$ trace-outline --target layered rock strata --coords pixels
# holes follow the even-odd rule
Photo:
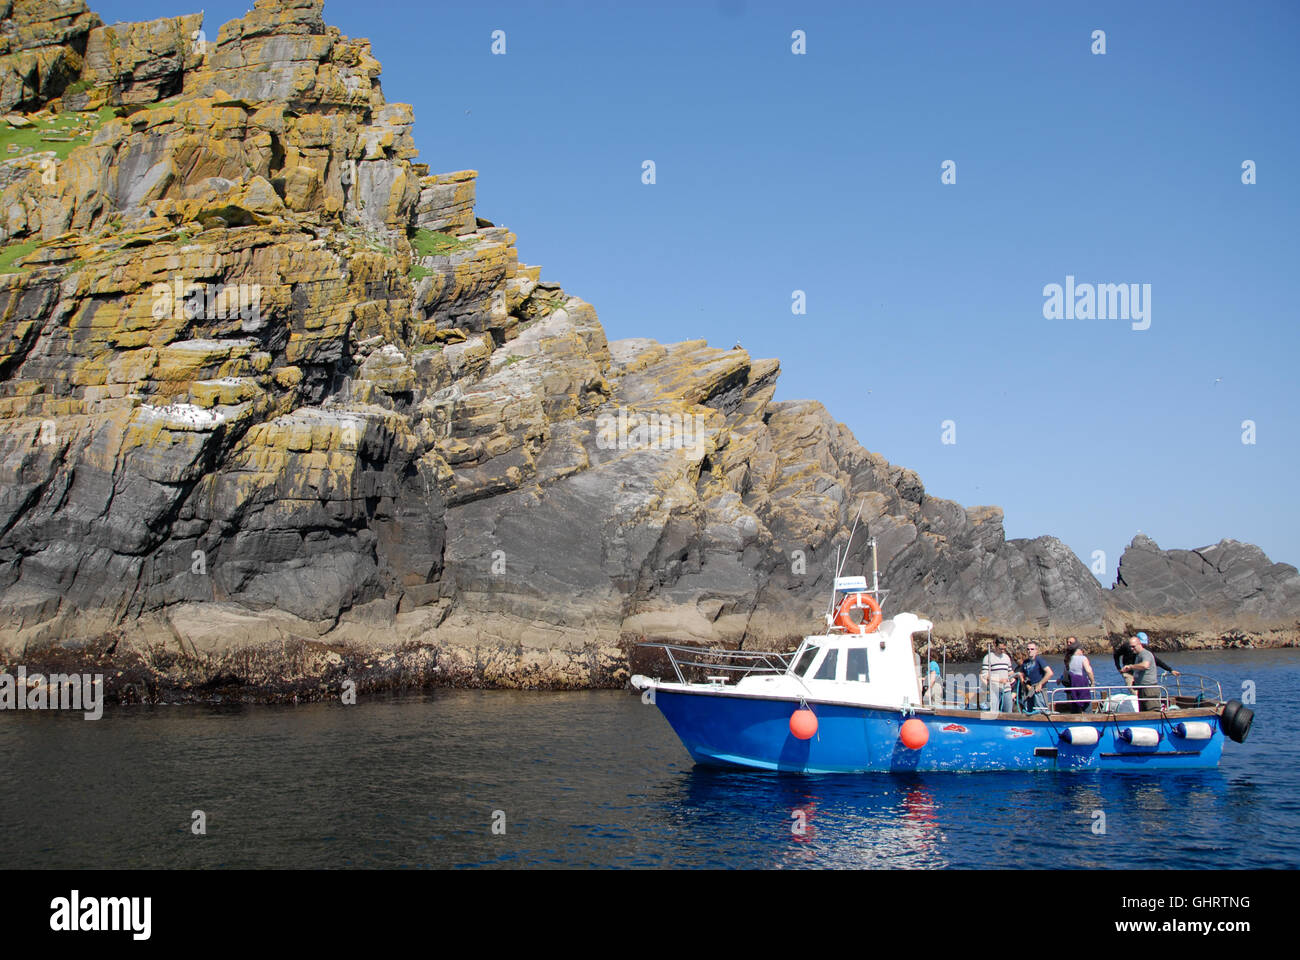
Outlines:
[[[515,234],[476,216],[474,171],[432,172],[415,158],[412,108],[385,100],[369,45],[325,25],[319,0],[265,0],[206,40],[199,15],[107,27],[78,0],[0,4],[0,86],[12,148],[1,156],[0,337],[0,639],[7,662],[98,669],[121,698],[332,696],[348,678],[364,689],[431,683],[574,687],[623,683],[633,643],[648,638],[762,647],[787,645],[821,624],[834,560],[860,507],[863,531],[876,538],[890,607],[929,615],[956,657],[993,635],[1113,637],[1154,616],[1177,642],[1208,642],[1242,629],[1277,642],[1295,638],[1297,572],[1236,543],[1174,556],[1135,540],[1109,592],[1058,539],[1005,540],[1002,511],[930,497],[916,474],[866,450],[815,401],[773,402],[779,362],[704,344],[607,339],[592,307],[519,260]],[[865,537],[857,537],[845,570],[866,568]],[[53,126],[61,133],[22,144],[19,133]]]

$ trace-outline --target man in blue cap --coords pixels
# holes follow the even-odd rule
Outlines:
[[[1114,661],[1116,669],[1125,680],[1126,685],[1133,686],[1133,671],[1124,669],[1136,664],[1139,658],[1139,652],[1148,646],[1148,635],[1144,632],[1139,632],[1127,642],[1122,642],[1114,651]],[[1148,651],[1152,656],[1157,667],[1179,677],[1181,673],[1165,662],[1152,651]]]

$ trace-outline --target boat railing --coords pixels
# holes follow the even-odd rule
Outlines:
[[[733,677],[737,680],[753,674],[785,674],[789,669],[793,653],[784,654],[767,651],[730,650],[718,648],[708,648],[662,643],[642,643],[637,646],[663,650],[679,682],[688,683],[687,674],[702,671],[706,674],[705,678],[713,682],[725,682]]]
[[[1215,702],[1220,703],[1224,701],[1222,687],[1218,680],[1204,675],[1181,672],[1177,675],[1167,672],[1162,672],[1159,678],[1161,683],[1172,687],[1172,693],[1177,698],[1194,701],[1197,705]]]
[[[1171,702],[1169,690],[1163,685],[1143,685],[1142,689],[1149,692],[1146,697],[1139,696],[1135,688],[1124,684],[1119,685],[1067,686],[1057,685],[1050,690],[1046,690],[1048,710],[1054,713],[1063,712],[1058,707],[1064,703],[1092,705],[1103,704],[1113,697],[1129,697],[1139,701],[1139,708],[1141,699],[1156,699],[1157,694],[1163,706]]]

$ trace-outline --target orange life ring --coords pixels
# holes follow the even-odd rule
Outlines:
[[[850,634],[868,634],[874,632],[884,620],[879,602],[867,592],[857,592],[846,596],[841,602],[835,614],[834,623]],[[855,623],[850,615],[850,611],[859,607],[867,611],[861,624]]]

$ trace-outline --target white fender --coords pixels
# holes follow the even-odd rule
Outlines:
[[[1072,726],[1066,728],[1061,735],[1061,740],[1072,745],[1093,745],[1099,742],[1099,732],[1095,726]]]
[[[1120,729],[1120,736],[1134,746],[1153,747],[1159,744],[1161,737],[1158,730],[1147,727],[1128,727]]]
[[[1176,735],[1189,740],[1209,740],[1213,735],[1213,728],[1211,723],[1200,721],[1182,722],[1175,725],[1173,729]]]

